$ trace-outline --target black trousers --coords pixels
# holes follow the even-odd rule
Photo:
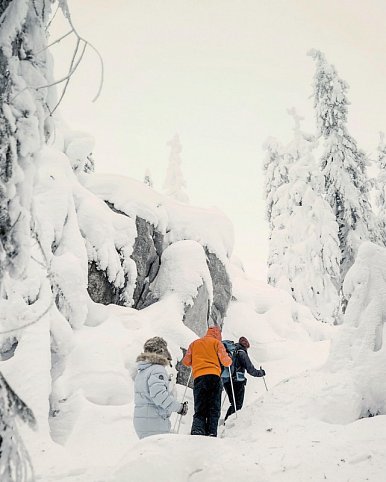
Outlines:
[[[193,418],[191,433],[193,435],[198,435],[217,436],[217,428],[221,410],[221,401],[222,385],[220,377],[216,375],[203,375],[194,380],[193,394],[194,398],[194,408],[195,412]]]
[[[243,405],[244,400],[246,380],[238,382],[239,381],[233,381],[233,386],[237,411],[241,409]],[[229,382],[224,383],[224,388],[228,396],[228,398],[231,404],[225,416],[225,421],[231,415],[236,412],[235,411],[231,383]]]

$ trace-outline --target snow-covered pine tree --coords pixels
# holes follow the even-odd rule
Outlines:
[[[309,307],[316,318],[327,323],[336,323],[339,307],[339,298],[337,284],[339,277],[339,262],[340,258],[337,223],[329,205],[321,196],[323,180],[313,154],[316,144],[315,137],[300,131],[300,118],[293,109],[289,112],[295,120],[294,138],[284,151],[284,158],[288,175],[287,182],[281,184],[275,192],[276,202],[272,205],[271,220],[272,227],[270,245],[269,283],[287,290],[296,301]]]
[[[44,86],[47,82],[40,72],[45,70],[40,68],[38,78],[33,76],[39,71],[35,68],[37,60],[33,53],[34,48],[40,49],[44,42],[39,32],[39,26],[42,21],[42,10],[33,7],[33,2],[23,0],[3,1],[0,5],[1,22],[0,29],[0,66],[1,70],[0,85],[0,136],[1,140],[0,153],[0,265],[2,270],[18,273],[22,272],[25,259],[28,255],[27,250],[21,247],[25,246],[24,239],[28,235],[30,222],[29,211],[30,199],[28,195],[29,189],[27,185],[33,181],[33,164],[32,157],[39,147],[44,128],[41,122],[41,115],[44,108],[45,92],[41,90],[34,92],[27,90],[28,82],[33,80]],[[43,57],[38,60],[44,63]],[[42,7],[42,1],[37,2]],[[39,103],[35,102],[39,97]]]
[[[29,261],[31,244],[31,214],[32,188],[35,171],[34,158],[50,131],[50,125],[47,106],[48,100],[48,91],[46,87],[50,82],[47,66],[46,33],[44,26],[50,14],[50,0],[0,0],[0,199],[0,302],[8,298],[4,281],[22,277]],[[0,479],[10,481],[24,481],[33,479],[32,469],[26,452],[17,430],[16,418],[20,417],[33,425],[34,420],[32,412],[18,397],[9,386],[4,378],[0,373],[0,434],[1,440]],[[6,313],[3,305],[1,312],[2,322]],[[13,313],[16,324],[20,323],[17,316]],[[2,335],[5,324],[0,323]]]
[[[313,49],[309,53],[316,63],[316,72],[314,78],[314,102],[318,132],[323,141],[323,151],[320,162],[325,181],[325,198],[330,205],[336,218],[339,228],[339,242],[341,254],[340,265],[340,287],[348,270],[353,263],[358,248],[361,242],[368,240],[379,242],[379,233],[369,201],[369,185],[366,170],[368,162],[365,155],[357,146],[356,142],[348,132],[346,125],[347,121],[348,103],[347,95],[348,85],[338,75],[334,67],[328,63],[322,52]],[[341,304],[344,312],[345,301]]]
[[[176,134],[168,143],[171,149],[169,157],[169,160],[166,177],[164,184],[164,188],[165,194],[183,203],[189,203],[189,197],[185,191],[186,185],[182,171],[182,162],[181,158],[182,146],[178,135]]]
[[[386,151],[385,134],[382,132],[380,132],[380,138],[378,146],[378,156],[377,161],[379,172],[378,176],[375,180],[376,198],[376,205],[378,209],[377,215],[380,232],[381,236],[382,236],[384,245],[386,246]]]
[[[268,268],[267,282],[275,287],[280,274],[280,268],[283,258],[283,243],[279,243],[278,230],[274,235],[274,240],[272,243],[272,238],[274,229],[278,229],[279,224],[273,218],[274,214],[278,214],[278,210],[272,211],[278,200],[278,190],[283,184],[288,182],[288,170],[284,156],[282,147],[276,138],[269,137],[263,145],[263,149],[266,151],[266,155],[263,166],[265,178],[264,185],[264,194],[266,201],[266,218],[269,224],[269,250],[267,262]]]
[[[145,172],[144,181],[145,184],[151,188],[153,188],[154,183],[152,178],[150,169],[147,168]]]
[[[271,227],[272,208],[277,201],[277,189],[284,183],[288,182],[288,174],[287,169],[284,163],[282,149],[277,139],[270,137],[264,142],[263,149],[267,152],[263,167],[265,177],[264,194],[266,201],[266,218]]]

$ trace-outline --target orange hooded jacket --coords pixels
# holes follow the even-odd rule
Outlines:
[[[194,379],[200,376],[211,374],[220,376],[221,372],[220,361],[223,366],[229,367],[232,363],[232,359],[228,355],[221,341],[221,331],[219,327],[210,327],[205,336],[191,343],[182,361],[184,365],[192,367],[193,375]]]

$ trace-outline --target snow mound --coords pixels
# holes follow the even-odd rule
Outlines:
[[[199,287],[205,284],[209,293],[211,302],[213,299],[213,292],[212,281],[206,260],[205,252],[200,244],[194,241],[179,241],[172,244],[163,252],[161,260],[161,267],[152,290],[159,299],[161,299],[171,293],[176,293],[180,300],[186,305],[193,305],[194,299],[197,294]]]
[[[368,242],[360,246],[356,260],[346,277],[344,285],[344,293],[349,301],[344,318],[344,322],[339,335],[334,342],[331,349],[331,354],[326,368],[333,373],[339,373],[350,387],[350,392],[341,397],[338,403],[342,407],[345,398],[354,398],[358,401],[351,411],[346,412],[345,419],[351,421],[364,417],[372,416],[386,413],[386,349],[384,341],[386,313],[386,307],[384,302],[386,295],[386,249]]]
[[[351,424],[359,419],[386,414],[386,352],[383,341],[384,323],[386,313],[383,301],[386,294],[386,249],[370,243],[364,243],[360,247],[356,261],[347,274],[344,286],[345,294],[349,300],[344,319],[343,325],[335,329],[336,333],[332,341],[331,350],[326,363],[315,369],[286,380],[280,384],[264,403],[264,410],[274,403],[284,404],[289,415],[294,419],[308,418],[331,424]]]
[[[229,457],[231,453],[231,448],[228,441],[198,436],[194,437],[186,436],[166,435],[150,437],[135,445],[124,459],[124,463],[109,480],[109,482],[122,482],[133,479],[133,473],[136,482],[147,482],[154,479],[154,471],[157,467],[157,482],[169,482],[171,478],[171,472],[173,472],[173,480],[181,481],[203,482],[207,481],[216,482],[239,479],[241,470],[243,482],[260,482],[267,481],[267,475],[258,462],[258,457],[250,457],[250,452],[246,444],[233,448],[232,463],[229,464]],[[185,463],[175,463],[179,460]]]

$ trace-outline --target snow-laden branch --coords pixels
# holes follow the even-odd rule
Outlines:
[[[54,302],[54,298],[52,296],[50,303],[46,309],[36,318],[18,327],[3,331],[0,331],[0,335],[6,335],[20,330],[25,329],[39,322],[50,310],[53,305]]]
[[[25,329],[37,323],[49,312],[52,307],[54,303],[56,293],[59,288],[56,283],[50,267],[50,263],[45,252],[38,236],[36,232],[33,232],[33,235],[39,247],[45,263],[42,262],[33,257],[32,258],[33,260],[47,271],[47,277],[50,281],[52,288],[52,294],[51,299],[49,304],[46,308],[40,315],[29,321],[17,327],[2,331],[0,331],[0,335],[7,335],[14,332]]]
[[[99,97],[103,87],[104,79],[104,64],[102,56],[96,47],[80,35],[74,25],[66,2],[61,1],[58,8],[61,8],[64,16],[72,29],[39,51],[33,54],[37,56],[45,51],[49,48],[59,43],[72,34],[74,34],[77,40],[68,72],[65,76],[58,80],[51,83],[35,87],[27,86],[16,94],[11,100],[12,102],[22,93],[29,89],[33,89],[37,91],[55,86],[65,82],[64,88],[56,105],[50,112],[51,116],[59,106],[67,90],[68,85],[71,78],[81,63],[87,47],[90,47],[96,54],[100,62],[100,79],[98,89],[96,94],[92,101],[95,102]],[[76,59],[79,49],[81,43],[83,43],[83,48],[79,57],[76,61]],[[5,11],[0,19],[0,23],[6,13]]]

